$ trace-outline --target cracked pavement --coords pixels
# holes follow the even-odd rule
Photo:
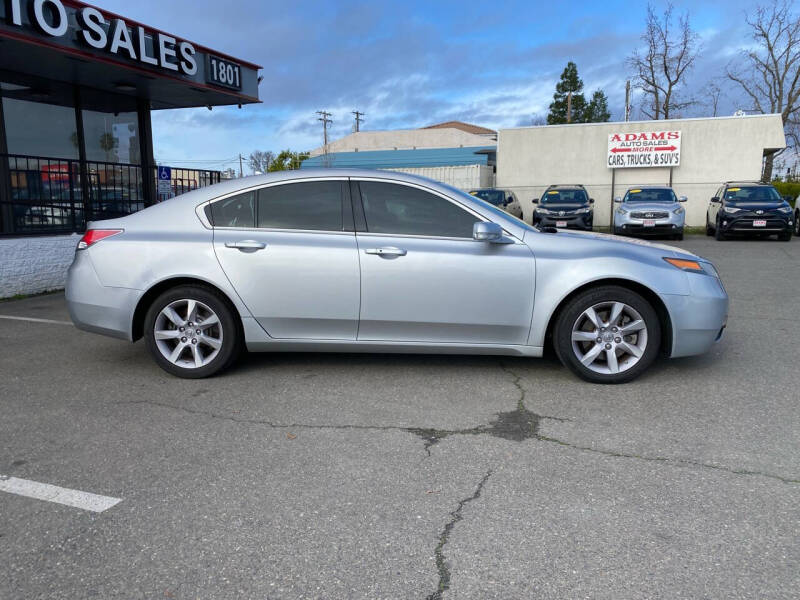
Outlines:
[[[662,362],[636,382],[622,386],[595,386],[578,381],[554,361],[493,357],[294,354],[249,356],[229,374],[212,380],[180,381],[153,365],[143,347],[83,333],[66,326],[0,320],[0,473],[122,498],[123,502],[101,515],[0,492],[0,597],[53,598],[654,598],[796,598],[796,574],[800,566],[800,417],[796,318],[800,288],[800,242],[717,242],[692,236],[680,244],[716,261],[733,301],[727,337],[708,356]],[[61,294],[0,303],[0,314],[61,320],[67,317]]]

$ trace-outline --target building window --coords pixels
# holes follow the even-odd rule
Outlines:
[[[137,165],[141,164],[138,117],[136,112],[113,113],[90,110],[83,110],[82,115],[87,161],[107,162]]]

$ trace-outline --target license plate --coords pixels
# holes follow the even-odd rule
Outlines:
[[[768,221],[764,220],[754,220],[753,222],[753,226],[756,227],[766,227]]]
[[[651,219],[647,219],[643,221],[643,226],[646,227],[653,227],[656,225],[656,221]]]
[[[567,227],[567,221],[556,221],[556,227],[559,228]]]

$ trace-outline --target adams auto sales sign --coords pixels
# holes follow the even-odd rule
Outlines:
[[[607,167],[612,168],[675,167],[680,165],[681,137],[681,131],[649,131],[643,132],[612,133],[608,137],[608,144]]]

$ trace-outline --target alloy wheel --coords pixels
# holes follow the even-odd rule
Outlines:
[[[156,346],[164,358],[179,367],[193,369],[203,367],[215,359],[221,349],[223,340],[223,329],[218,315],[205,303],[192,299],[179,299],[168,304],[160,311],[155,320],[153,333]]]
[[[644,319],[634,308],[622,302],[610,301],[596,304],[583,311],[575,321],[571,334],[573,352],[583,366],[599,374],[618,374],[631,368],[639,362],[647,349],[648,331]]]

